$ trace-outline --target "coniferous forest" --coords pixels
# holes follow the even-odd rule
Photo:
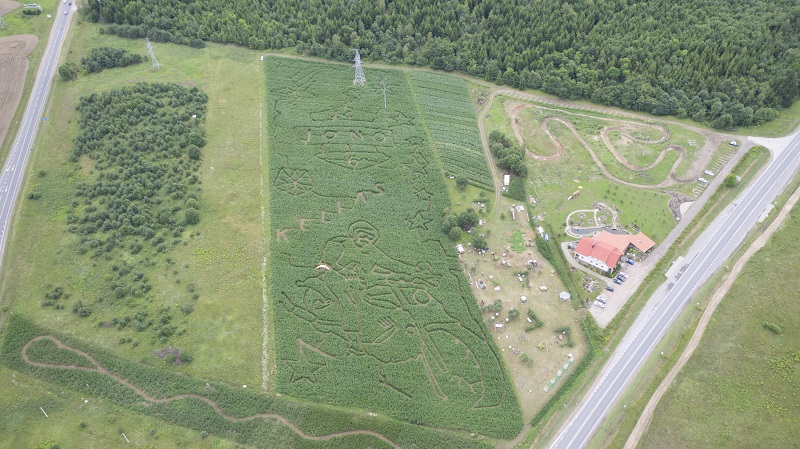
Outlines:
[[[352,59],[352,48],[360,48],[364,59],[425,66],[464,72],[518,88],[535,88],[569,99],[588,99],[603,104],[664,115],[687,117],[722,129],[757,124],[774,119],[779,108],[789,106],[800,95],[800,7],[792,0],[573,0],[561,2],[546,0],[280,0],[274,1],[200,0],[107,0],[89,3],[88,18],[111,22],[110,33],[201,46],[207,41],[238,44],[256,49],[295,47],[304,54],[340,60]]]

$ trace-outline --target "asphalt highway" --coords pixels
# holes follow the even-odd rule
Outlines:
[[[574,449],[585,447],[600,427],[609,412],[615,405],[629,383],[661,340],[670,326],[691,301],[692,296],[735,250],[769,205],[785,187],[800,165],[800,133],[767,166],[749,188],[736,199],[733,204],[721,213],[697,240],[684,259],[689,261],[675,277],[667,280],[650,299],[642,314],[630,329],[594,384],[568,422],[561,430],[552,443],[551,449],[569,448]]]
[[[43,121],[43,112],[53,79],[57,70],[59,57],[75,7],[64,3],[59,3],[57,9],[53,15],[53,26],[49,38],[17,135],[0,177],[0,267],[2,264],[6,241],[9,234],[15,203],[23,184],[26,167],[39,124]]]

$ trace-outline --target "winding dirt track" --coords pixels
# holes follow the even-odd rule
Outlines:
[[[219,415],[232,422],[239,422],[250,421],[255,419],[272,420],[278,421],[289,428],[304,439],[319,441],[327,440],[354,435],[368,435],[376,438],[398,449],[401,447],[383,435],[376,432],[365,430],[356,430],[334,433],[320,436],[308,435],[281,415],[269,413],[264,413],[243,417],[237,417],[229,415],[222,411],[218,404],[209,398],[195,394],[182,394],[167,398],[156,398],[150,395],[142,389],[102,367],[93,357],[82,351],[66,345],[54,337],[47,335],[43,335],[34,338],[22,347],[21,354],[26,363],[36,367],[45,368],[73,369],[100,373],[108,376],[130,389],[150,403],[166,403],[182,399],[193,398],[201,400],[211,406]],[[76,353],[84,357],[93,364],[95,368],[83,367],[74,365],[41,363],[30,360],[27,354],[27,349],[32,343],[44,339],[51,340],[61,349]]]
[[[686,151],[683,147],[676,145],[671,145],[664,148],[654,162],[647,166],[637,166],[632,164],[619,154],[609,138],[609,134],[614,131],[618,132],[628,139],[636,142],[654,144],[662,143],[670,138],[670,132],[665,128],[658,125],[650,125],[650,127],[661,131],[662,137],[652,140],[641,139],[630,134],[629,130],[623,127],[615,126],[606,126],[601,131],[602,140],[615,159],[626,168],[633,171],[646,171],[658,165],[664,158],[668,151],[677,151],[680,156],[672,166],[668,178],[656,185],[646,185],[627,182],[612,175],[607,169],[590,146],[570,122],[559,117],[547,117],[542,120],[541,128],[548,136],[557,151],[553,154],[546,156],[537,155],[528,150],[524,143],[516,118],[523,109],[534,107],[542,107],[529,104],[518,104],[511,108],[510,115],[512,130],[518,142],[525,150],[527,155],[536,161],[549,161],[556,160],[563,156],[564,149],[563,145],[551,132],[548,125],[553,122],[557,122],[565,126],[581,143],[605,176],[625,185],[643,188],[662,188],[678,183],[692,182],[695,176],[684,178],[677,176],[676,169],[686,157]]]

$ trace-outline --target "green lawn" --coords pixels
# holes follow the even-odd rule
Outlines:
[[[800,215],[795,209],[784,225],[760,252],[754,255],[719,306],[698,348],[661,401],[639,447],[648,448],[705,447],[748,448],[759,447],[794,447],[800,435],[800,328],[800,304],[797,300],[796,267],[800,260],[795,241],[800,228]],[[766,328],[763,323],[775,323],[780,329],[780,335]]]

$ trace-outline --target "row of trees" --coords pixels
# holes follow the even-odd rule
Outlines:
[[[83,9],[91,20],[104,20],[114,24],[108,31],[130,37],[144,37],[199,46],[205,41],[237,44],[256,49],[294,47],[306,54],[341,60],[352,60],[352,48],[360,48],[363,58],[461,71],[520,88],[536,88],[570,99],[590,99],[596,102],[659,114],[670,114],[707,122],[721,128],[762,123],[774,118],[778,108],[787,107],[800,96],[800,10],[792,0],[729,2],[718,0],[656,0],[645,2],[607,0],[564,2],[517,0],[479,0],[463,2],[444,0],[352,0],[314,1],[286,0],[253,2],[242,0],[151,0],[145,9],[125,0],[103,0]]]

